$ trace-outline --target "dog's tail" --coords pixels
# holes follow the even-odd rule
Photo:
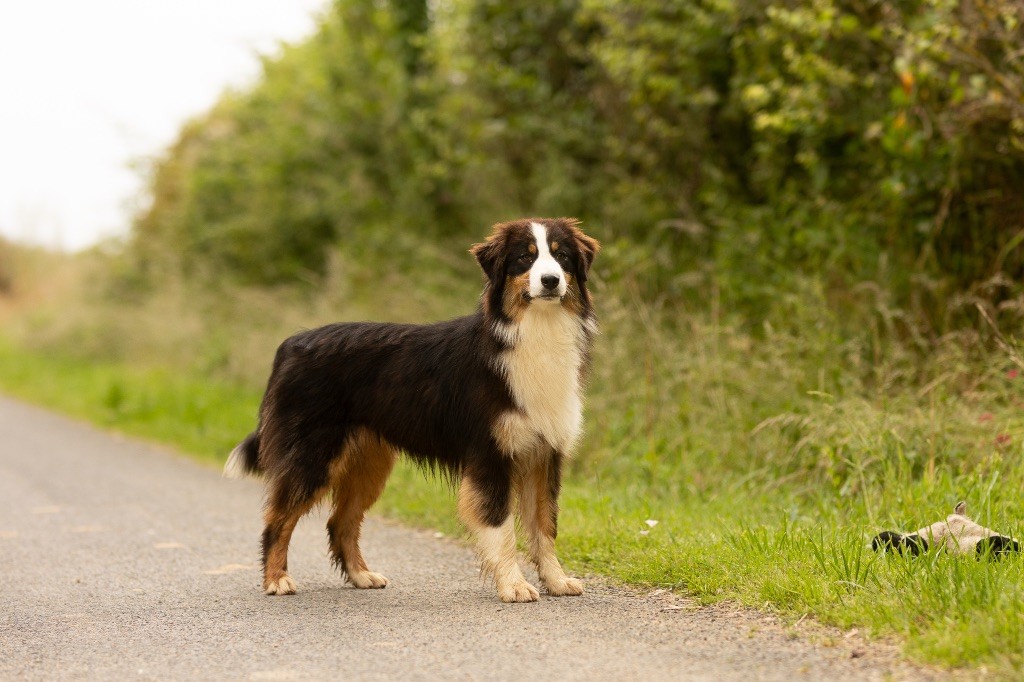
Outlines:
[[[261,474],[262,470],[258,462],[259,446],[259,434],[255,431],[247,436],[241,443],[232,450],[224,466],[223,475],[229,478],[241,478],[248,474]]]

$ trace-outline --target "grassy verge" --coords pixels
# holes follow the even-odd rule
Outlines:
[[[824,622],[904,639],[910,657],[951,666],[983,666],[1010,676],[1024,665],[1024,562],[1018,557],[996,562],[960,560],[936,554],[915,560],[876,556],[866,547],[871,534],[884,527],[909,527],[945,514],[960,496],[970,500],[977,519],[1012,533],[1022,511],[1020,464],[992,460],[963,471],[935,472],[920,474],[906,449],[923,445],[890,437],[851,405],[832,405],[827,414],[834,421],[860,420],[887,462],[880,482],[855,494],[826,485],[809,488],[804,480],[776,481],[771,486],[749,473],[714,472],[713,485],[696,485],[693,471],[676,477],[690,483],[682,488],[651,479],[641,466],[625,467],[632,475],[613,474],[610,467],[575,466],[565,491],[559,547],[571,570],[604,575],[636,584],[684,589],[706,602],[726,599],[761,608],[770,608],[795,619],[807,613]],[[211,463],[218,462],[252,426],[260,391],[255,386],[127,363],[100,363],[24,350],[12,342],[0,342],[0,388],[8,393],[132,435],[170,444]],[[439,482],[425,480],[414,468],[399,468],[378,508],[386,514],[415,524],[457,533],[451,493]],[[612,448],[590,437],[591,448]],[[615,457],[606,451],[595,457]]]
[[[212,462],[224,456],[239,441],[239,434],[249,433],[260,396],[251,389],[223,382],[213,382],[155,367],[133,367],[112,363],[88,362],[59,356],[21,351],[8,342],[0,341],[0,386],[12,395],[127,434],[176,446],[186,452]]]

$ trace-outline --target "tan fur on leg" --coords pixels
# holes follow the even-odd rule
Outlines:
[[[541,581],[549,594],[556,596],[576,596],[583,594],[583,585],[580,580],[566,576],[554,552],[555,534],[555,514],[557,514],[557,503],[551,499],[548,484],[548,468],[551,462],[546,458],[542,461],[532,463],[531,468],[522,477],[519,497],[520,517],[523,527],[527,534],[531,558],[535,564]]]
[[[381,574],[370,571],[362,555],[359,545],[361,526],[366,510],[380,497],[397,457],[397,450],[371,432],[361,431],[353,437],[343,452],[341,463],[336,469],[332,485],[334,510],[327,524],[331,552],[350,582],[357,588],[384,588],[389,580]]]
[[[504,522],[498,527],[491,526],[484,521],[481,512],[481,495],[474,487],[470,479],[464,478],[460,486],[458,507],[461,520],[476,537],[478,554],[481,561],[481,570],[483,574],[492,578],[500,599],[504,602],[531,602],[539,599],[539,593],[534,586],[527,582],[518,564],[516,551],[514,517],[510,512]]]
[[[309,501],[283,509],[273,504],[269,505],[265,513],[266,526],[277,530],[275,541],[267,550],[263,586],[266,595],[286,595],[295,594],[297,587],[295,581],[287,574],[287,560],[290,538],[299,519],[312,507],[323,493],[318,493]]]

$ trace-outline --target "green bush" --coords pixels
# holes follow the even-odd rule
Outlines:
[[[651,0],[560,0],[551,4],[461,0],[426,10],[427,4],[339,0],[323,15],[316,35],[265,62],[263,79],[245,92],[228,93],[212,111],[184,128],[177,143],[152,167],[150,206],[137,217],[132,249],[139,272],[175,269],[257,283],[315,281],[325,273],[332,253],[369,228],[471,241],[491,222],[521,214],[574,214],[605,241],[621,240],[639,251],[645,294],[698,302],[713,288],[721,304],[746,315],[754,327],[807,277],[823,281],[825,303],[859,326],[874,312],[854,305],[856,287],[869,281],[887,291],[896,308],[912,310],[915,325],[936,337],[964,322],[949,309],[965,291],[997,304],[1016,295],[1024,266],[1024,67],[1017,55],[1024,10],[1019,4],[982,0],[879,4],[837,1],[664,3]]]

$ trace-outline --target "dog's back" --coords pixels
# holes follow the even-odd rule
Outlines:
[[[429,325],[378,323],[339,323],[296,334],[280,345],[260,412],[259,438],[259,468],[269,474],[303,481],[303,493],[311,493],[327,483],[328,466],[351,435],[362,428],[372,432],[421,463],[457,475],[469,451],[486,449],[490,424],[498,413],[513,408],[510,394],[488,359],[489,336],[485,332],[481,314]]]

